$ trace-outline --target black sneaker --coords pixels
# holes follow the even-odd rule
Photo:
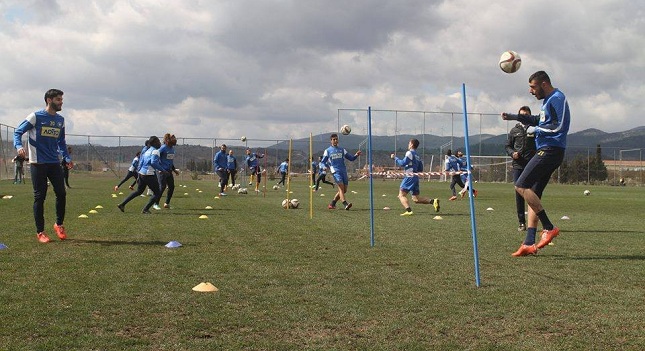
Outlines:
[[[121,212],[125,212],[124,211],[125,206],[121,204],[118,204],[117,206]]]
[[[150,214],[152,213],[148,210],[144,210],[143,209],[142,214]]]
[[[526,226],[525,223],[520,223],[518,229],[518,231],[524,231],[526,230]]]
[[[345,210],[349,210],[352,206],[352,203],[347,203],[347,205],[345,205]]]

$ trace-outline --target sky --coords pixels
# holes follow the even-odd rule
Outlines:
[[[510,126],[499,118],[499,112],[515,112],[524,104],[537,113],[541,104],[528,91],[528,76],[541,69],[550,75],[553,85],[566,94],[572,114],[571,132],[594,128],[613,133],[645,125],[645,2],[625,0],[514,1],[510,0],[389,0],[125,0],[105,1],[1,0],[0,9],[0,123],[16,126],[30,113],[44,107],[43,93],[52,87],[65,91],[63,110],[68,134],[99,136],[145,136],[172,133],[179,137],[231,139],[290,139],[334,131],[342,124],[352,125],[354,133],[367,133],[367,107],[372,107],[372,133],[376,135],[417,134],[464,135],[462,83],[466,88],[469,134],[504,134]],[[512,75],[500,71],[497,61],[505,50],[514,50],[523,58],[520,70]]]

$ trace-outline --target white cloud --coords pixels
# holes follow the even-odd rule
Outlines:
[[[52,86],[66,91],[63,114],[68,118],[68,133],[98,135],[151,135],[169,131],[177,135],[210,138],[284,139],[335,130],[338,117],[356,126],[355,132],[362,133],[367,120],[364,112],[337,110],[348,108],[447,112],[425,115],[425,131],[437,134],[463,133],[463,120],[451,113],[461,111],[461,83],[466,83],[469,112],[496,113],[516,110],[523,104],[537,110],[540,104],[528,93],[527,79],[531,72],[543,69],[550,73],[554,85],[565,91],[572,108],[572,132],[594,127],[611,133],[642,125],[645,66],[645,12],[641,3],[616,0],[516,2],[508,0],[486,1],[465,0],[451,1],[319,0],[301,1],[158,1],[146,0],[89,1],[73,0],[61,2],[31,0],[0,2],[0,77],[0,123],[15,125],[30,112],[43,106],[42,94]],[[397,132],[423,129],[424,114],[382,112],[375,119],[373,133],[389,134]],[[508,48],[519,52],[524,60],[520,71],[509,76],[496,68],[499,55]],[[486,117],[480,121],[471,121],[471,132],[504,133],[508,125],[495,117]]]

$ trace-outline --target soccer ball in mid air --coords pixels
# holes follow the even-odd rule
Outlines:
[[[344,135],[349,135],[351,132],[351,127],[348,125],[343,125],[340,130],[340,132]]]
[[[517,52],[511,51],[505,51],[501,56],[499,61],[499,65],[500,69],[506,73],[513,73],[519,70],[521,63],[521,58]]]
[[[245,142],[247,140],[246,136],[243,136],[239,139],[243,142]]]
[[[583,194],[586,196],[588,196],[592,193],[588,190],[584,190]]]

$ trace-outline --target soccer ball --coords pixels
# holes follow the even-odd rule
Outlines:
[[[238,194],[248,194],[248,189],[246,188],[239,188],[238,190]]]
[[[351,132],[351,127],[348,125],[343,125],[340,130],[340,132],[344,135],[349,135]]]
[[[592,193],[588,190],[584,190],[583,194],[586,196],[588,196]]]
[[[297,209],[298,208],[300,203],[299,204],[299,200],[294,198],[290,202],[291,206],[293,209]]]
[[[248,139],[244,136],[243,136],[239,139],[243,142],[244,142]]]
[[[288,199],[284,199],[282,202],[282,207],[286,209],[288,208],[292,208],[292,204],[291,203]]]
[[[499,61],[499,65],[500,69],[506,73],[513,73],[519,70],[521,63],[521,58],[517,52],[511,51],[505,51],[501,56]]]
[[[274,189],[272,190],[278,190],[279,188],[279,186],[278,185],[274,185],[272,188]]]

